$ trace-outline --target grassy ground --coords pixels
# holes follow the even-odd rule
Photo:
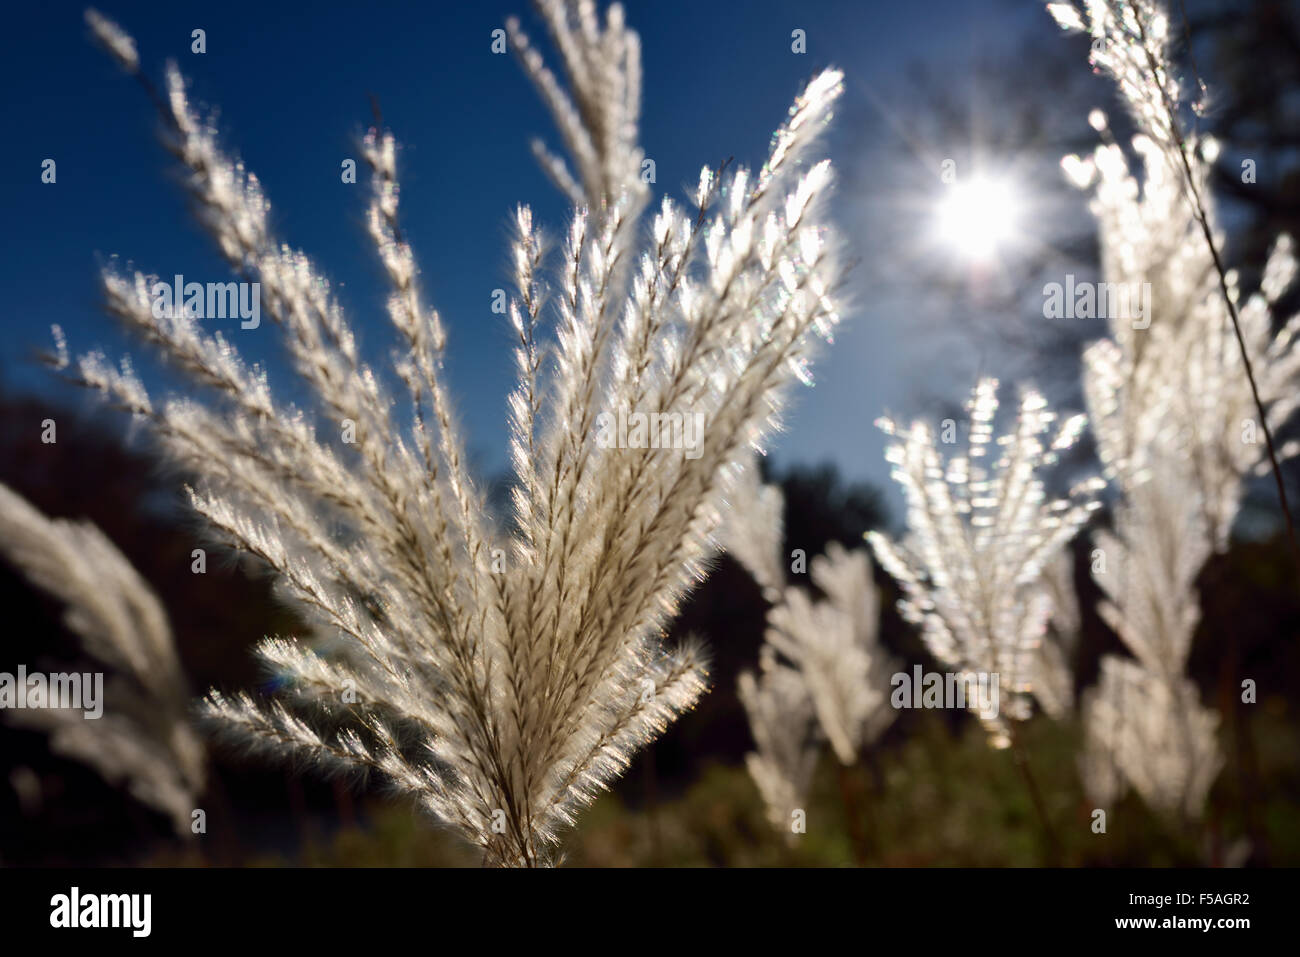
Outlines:
[[[1080,786],[1074,764],[1079,745],[1078,727],[1037,718],[1024,727],[1023,742],[1041,790],[1059,851],[1053,858],[1011,752],[989,750],[983,731],[971,721],[955,734],[939,718],[927,715],[902,739],[865,763],[843,772],[828,753],[819,767],[807,810],[807,831],[786,841],[769,826],[754,786],[742,767],[712,764],[683,792],[646,804],[634,767],[620,793],[605,795],[590,808],[565,843],[566,865],[602,867],[635,866],[1032,866],[1057,861],[1068,866],[1160,866],[1225,862],[1244,851],[1250,813],[1257,822],[1256,838],[1249,846],[1251,863],[1300,864],[1300,832],[1293,810],[1300,780],[1297,764],[1300,745],[1282,702],[1261,703],[1255,724],[1260,776],[1274,785],[1273,793],[1244,803],[1231,757],[1214,790],[1205,820],[1189,826],[1155,817],[1132,795],[1108,811],[1106,833],[1094,833],[1092,809]],[[272,866],[475,866],[479,856],[401,804],[377,801],[363,805],[359,824],[308,839],[295,857],[254,855],[245,863]]]

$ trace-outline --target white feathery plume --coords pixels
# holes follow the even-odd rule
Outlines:
[[[1068,547],[1060,550],[1044,567],[1042,581],[1051,597],[1052,609],[1048,630],[1040,644],[1035,660],[1032,687],[1034,697],[1046,714],[1059,721],[1074,708],[1074,680],[1071,662],[1080,631],[1081,619],[1074,582],[1072,553]]]
[[[1300,350],[1294,348],[1300,317],[1293,317],[1274,335],[1273,306],[1294,281],[1297,269],[1291,237],[1280,235],[1271,252],[1259,290],[1245,299],[1233,271],[1223,277],[1234,306],[1243,344],[1238,343],[1214,253],[1202,234],[1201,215],[1217,249],[1224,246],[1207,183],[1218,146],[1210,136],[1185,129],[1177,121],[1184,103],[1172,55],[1168,13],[1156,0],[1089,0],[1080,10],[1063,3],[1049,5],[1050,12],[1068,29],[1087,29],[1094,38],[1092,65],[1112,75],[1140,131],[1131,144],[1143,163],[1141,180],[1131,172],[1125,152],[1114,141],[1099,145],[1089,159],[1067,156],[1062,163],[1078,186],[1093,187],[1092,211],[1099,221],[1103,280],[1135,290],[1149,284],[1149,327],[1115,311],[1110,316],[1110,336],[1085,352],[1085,383],[1093,428],[1108,477],[1142,482],[1146,453],[1155,448],[1185,448],[1202,490],[1216,551],[1223,551],[1240,505],[1243,476],[1268,472],[1267,447],[1242,355],[1242,345],[1250,360],[1269,429],[1276,434],[1300,405]],[[1277,449],[1279,459],[1294,455],[1300,446],[1292,442]],[[1106,131],[1105,118],[1097,111],[1093,126]]]
[[[206,712],[242,740],[323,764],[375,771],[502,865],[548,863],[564,827],[676,715],[704,690],[704,666],[696,648],[666,649],[661,637],[683,594],[704,575],[730,482],[747,448],[774,426],[782,393],[838,318],[831,295],[839,276],[821,203],[830,183],[830,164],[810,157],[842,84],[838,71],[824,71],[797,98],[760,172],[703,170],[693,210],[665,198],[650,219],[649,244],[639,249],[638,215],[645,201],[635,140],[640,91],[639,47],[616,5],[600,25],[592,2],[540,4],[567,72],[567,91],[513,29],[516,45],[554,114],[578,173],[567,177],[581,201],[566,233],[554,288],[543,285],[543,245],[527,207],[517,211],[514,252],[517,294],[509,309],[520,381],[511,401],[514,524],[508,533],[485,524],[483,495],[470,476],[442,371],[445,330],[421,296],[414,257],[399,228],[395,140],[376,131],[364,145],[374,184],[368,225],[392,285],[387,311],[398,335],[394,369],[406,392],[408,415],[396,416],[384,377],[363,361],[337,299],[310,259],[272,237],[268,204],[255,177],[222,150],[210,125],[195,115],[176,67],[170,65],[163,119],[208,226],[233,269],[261,285],[262,311],[277,324],[315,407],[303,411],[277,402],[261,369],[245,364],[230,341],[176,310],[153,315],[150,276],[108,270],[103,279],[110,308],[214,398],[153,400],[132,372],[92,353],[74,364],[80,378],[152,423],[166,451],[198,477],[192,503],[229,542],[264,559],[318,630],[341,639],[345,653],[326,660],[292,639],[267,641],[261,652],[289,687],[274,704],[212,692]],[[621,447],[608,439],[605,420],[640,412],[703,422],[697,447]],[[540,336],[548,297],[559,323],[553,338]]]
[[[1201,503],[1201,491],[1179,462],[1160,460],[1151,471],[1151,480],[1127,489],[1125,499],[1116,507],[1113,533],[1100,529],[1096,536],[1098,555],[1093,577],[1106,594],[1098,612],[1145,668],[1171,681],[1182,676],[1190,654],[1193,635],[1201,615],[1195,581],[1211,550],[1211,540]]]
[[[747,713],[757,750],[746,755],[746,766],[764,801],[770,823],[792,843],[797,833],[793,826],[795,813],[805,809],[811,781],[821,748],[817,717],[807,684],[796,668],[778,662],[774,649],[766,645],[760,650],[760,669],[758,677],[747,671],[739,676],[738,693]]]
[[[794,815],[805,808],[810,783],[820,754],[824,735],[808,683],[799,669],[780,659],[770,642],[760,646],[758,676],[748,670],[739,674],[737,691],[747,715],[756,750],[746,755],[746,766],[764,802],[770,824],[791,844],[795,839]],[[782,551],[784,531],[784,497],[779,486],[762,484],[757,456],[752,454],[730,490],[731,507],[716,534],[721,546],[748,571],[773,606],[783,600],[786,578]]]
[[[1113,806],[1130,785],[1151,808],[1192,820],[1201,816],[1210,787],[1224,764],[1216,742],[1219,720],[1216,712],[1200,705],[1198,690],[1192,682],[1182,677],[1169,681],[1131,659],[1108,655],[1102,658],[1100,682],[1085,691],[1083,709],[1087,741],[1080,764],[1087,795],[1100,806]]]
[[[1091,748],[1084,765],[1093,793],[1111,795],[1131,784],[1153,808],[1197,818],[1222,761],[1214,735],[1218,716],[1200,706],[1194,686],[1183,677],[1200,609],[1194,582],[1210,552],[1226,550],[1247,475],[1268,471],[1266,427],[1274,433],[1293,415],[1300,395],[1300,350],[1294,349],[1299,316],[1274,334],[1273,306],[1296,277],[1292,239],[1280,236],[1267,262],[1260,289],[1237,310],[1242,295],[1234,273],[1223,271],[1217,252],[1224,245],[1207,185],[1218,146],[1210,137],[1181,128],[1184,104],[1171,52],[1168,13],[1155,0],[1090,0],[1080,9],[1056,3],[1050,11],[1066,29],[1088,29],[1093,37],[1093,63],[1113,76],[1140,132],[1132,144],[1143,165],[1140,186],[1122,149],[1112,142],[1098,147],[1090,160],[1067,157],[1063,165],[1081,188],[1096,183],[1092,208],[1099,221],[1105,281],[1151,286],[1149,328],[1112,316],[1110,336],[1085,352],[1085,389],[1103,463],[1123,494],[1114,536],[1101,541],[1108,571],[1094,574],[1109,598],[1100,611],[1138,660],[1112,664],[1085,708]],[[1276,450],[1279,460],[1296,452],[1292,443]],[[1105,119],[1098,115],[1092,125],[1105,132]],[[1143,730],[1120,733],[1121,723]],[[1124,688],[1143,691],[1119,699]]]
[[[1130,316],[1111,316],[1110,337],[1091,345],[1084,354],[1086,392],[1093,427],[1107,475],[1127,484],[1144,481],[1148,455],[1158,448],[1183,447],[1202,488],[1216,550],[1224,550],[1240,505],[1243,478],[1268,471],[1266,447],[1241,355],[1205,243],[1196,241],[1194,219],[1181,192],[1173,159],[1145,135],[1134,141],[1145,168],[1141,188],[1118,145],[1098,146],[1094,161],[1098,173],[1092,208],[1100,226],[1104,281],[1134,289],[1150,284],[1150,328],[1136,328]],[[1292,240],[1283,234],[1270,253],[1261,287],[1239,310],[1240,325],[1271,428],[1276,432],[1294,413],[1300,394],[1300,351],[1294,348],[1300,317],[1293,318],[1274,335],[1272,306],[1291,284],[1296,271]],[[1283,458],[1296,454],[1295,442],[1278,449]],[[1198,176],[1208,169],[1197,164]]]
[[[53,751],[92,767],[110,784],[124,784],[134,798],[168,816],[177,834],[189,838],[192,809],[205,784],[205,749],[188,723],[188,691],[165,612],[158,598],[118,549],[91,523],[49,519],[7,486],[0,484],[0,555],[33,584],[65,605],[64,624],[78,639],[87,655],[113,670],[104,686],[101,716],[87,719],[82,708],[63,707],[4,709],[11,722],[48,733]]]
[[[769,609],[766,642],[797,667],[807,686],[819,722],[839,761],[846,766],[856,763],[864,746],[873,743],[898,714],[889,703],[890,677],[897,665],[878,644],[879,599],[866,549],[849,551],[832,541],[825,554],[814,557],[811,569],[813,581],[827,597],[814,602],[802,588],[787,587],[783,601]]]
[[[1108,656],[1103,660],[1100,685],[1085,692],[1082,707],[1088,743],[1080,766],[1089,795],[1102,804],[1115,800],[1130,784],[1152,808],[1193,818],[1200,815],[1208,788],[1224,763],[1216,742],[1217,713],[1200,705],[1196,687],[1183,676],[1200,613],[1195,578],[1212,550],[1199,490],[1181,463],[1155,461],[1151,479],[1131,489],[1116,511],[1114,533],[1098,532],[1099,561],[1094,576],[1107,595],[1098,612],[1134,655],[1136,660]]]
[[[138,69],[139,61],[134,40],[115,23],[109,20],[93,9],[87,9],[84,16],[87,23],[96,39],[127,73],[133,73]]]
[[[736,479],[730,498],[732,506],[718,531],[718,539],[721,547],[746,569],[762,590],[769,604],[779,602],[786,583],[785,562],[782,550],[784,541],[784,498],[779,485],[762,483],[756,457],[751,456],[751,460]]]
[[[880,420],[881,428],[900,439],[886,453],[907,500],[908,535],[900,544],[875,531],[866,535],[879,561],[903,588],[899,608],[905,619],[920,626],[925,645],[940,662],[964,675],[998,675],[1001,713],[984,721],[995,747],[1010,745],[1008,720],[1021,720],[1029,716],[1036,655],[1052,610],[1052,597],[1041,581],[1044,565],[1070,540],[1097,506],[1098,478],[1079,483],[1064,499],[1048,500],[1041,473],[1077,440],[1085,417],[1073,416],[1051,434],[1056,417],[1037,390],[1023,389],[1014,430],[995,438],[998,382],[987,377],[979,382],[967,406],[971,418],[966,452],[944,457],[931,427],[918,421],[905,431],[887,417]]]
[[[838,759],[847,766],[857,762],[862,748],[877,739],[897,715],[888,702],[889,677],[896,665],[878,644],[879,600],[866,550],[847,551],[837,543],[829,544],[826,555],[814,558],[810,574],[826,598],[814,601],[803,588],[787,587],[782,552],[784,498],[778,485],[762,485],[756,460],[751,460],[732,491],[733,507],[718,534],[725,547],[755,577],[770,602],[765,640],[760,649],[760,674],[742,673],[739,688],[758,750],[747,756],[747,765],[765,801],[770,819],[779,832],[788,832],[792,811],[802,805],[823,737],[830,742]]]
[[[643,151],[638,141],[641,88],[640,40],[637,34],[626,27],[622,5],[611,5],[602,29],[594,0],[540,0],[535,4],[561,57],[569,89],[565,89],[513,16],[505,21],[510,44],[549,109],[566,148],[578,170],[576,178],[563,158],[536,139],[531,145],[543,169],[574,204],[596,206],[627,194],[642,206],[651,194],[642,176]]]

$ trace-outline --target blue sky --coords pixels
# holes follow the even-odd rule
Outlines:
[[[518,12],[535,40],[544,32],[524,0],[489,0],[466,4],[316,3],[293,10],[246,2],[186,4],[107,2],[100,9],[135,35],[144,68],[156,78],[166,57],[177,58],[198,103],[216,108],[223,139],[264,182],[279,237],[309,253],[332,279],[371,359],[382,360],[388,345],[378,262],[362,227],[367,185],[340,183],[340,162],[360,156],[355,139],[370,122],[369,94],[375,94],[400,144],[404,223],[421,265],[426,298],[440,309],[449,330],[448,372],[475,459],[486,474],[505,467],[504,403],[513,375],[504,319],[489,312],[491,290],[506,285],[507,220],[516,202],[528,202],[554,235],[564,226],[565,205],[533,163],[527,141],[536,134],[555,144],[550,120],[513,58],[490,53],[490,33]],[[11,242],[0,262],[6,312],[0,351],[0,385],[80,405],[88,400],[30,360],[32,351],[48,347],[50,323],[61,323],[74,351],[140,352],[98,308],[97,262],[116,253],[146,271],[207,281],[227,278],[211,244],[191,218],[144,96],[88,39],[80,4],[41,3],[10,10],[4,43],[5,125],[3,216]],[[913,163],[872,100],[898,87],[909,63],[937,64],[960,90],[971,54],[1033,41],[1060,42],[1039,4],[988,0],[908,2],[629,2],[627,19],[642,36],[645,76],[642,142],[657,166],[657,190],[680,196],[702,165],[729,157],[758,166],[770,135],[802,83],[824,65],[837,64],[848,76],[831,141],[832,157],[843,170],[835,207],[852,257],[868,230],[871,244],[908,242],[916,223],[863,214],[869,191],[890,191],[889,179],[863,167],[864,145]],[[881,439],[871,423],[884,409],[908,410],[908,379],[927,346],[910,334],[903,302],[873,291],[860,272],[846,322],[817,369],[818,386],[797,394],[786,433],[772,445],[778,462],[834,460],[849,477],[886,482]],[[250,358],[274,358],[273,325],[232,335]],[[807,31],[807,54],[792,54],[789,35],[795,27]],[[57,183],[39,182],[44,158],[57,160]],[[207,53],[189,51],[194,28],[206,30]]]

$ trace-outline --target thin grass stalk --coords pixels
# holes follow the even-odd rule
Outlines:
[[[1061,855],[1060,844],[1032,769],[1017,726],[1013,724],[1010,729],[1010,747],[1016,766],[1022,777],[1042,830],[1044,841],[1044,856],[1047,864],[1054,867],[1061,866]]]

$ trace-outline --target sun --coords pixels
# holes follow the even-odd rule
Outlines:
[[[950,185],[937,208],[936,229],[942,243],[955,250],[966,260],[974,262],[990,262],[1004,246],[1013,240],[1017,232],[1019,210],[1015,191],[1003,180],[981,177]]]

